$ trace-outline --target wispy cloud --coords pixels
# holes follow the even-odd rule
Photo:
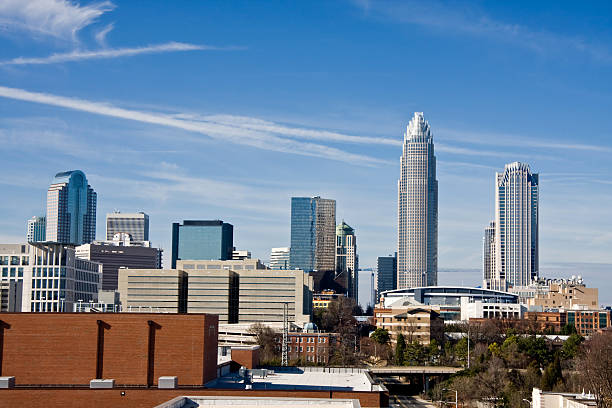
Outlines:
[[[612,153],[612,148],[608,146],[578,143],[565,143],[547,140],[534,141],[533,138],[512,134],[507,134],[490,132],[484,133],[445,128],[440,128],[437,133],[445,139],[466,142],[476,144],[492,146],[506,146],[510,147],[519,145],[525,147],[560,150],[578,150],[591,152],[608,153]]]
[[[584,38],[565,35],[541,29],[534,29],[524,25],[494,19],[472,4],[448,3],[434,0],[423,2],[412,0],[378,0],[374,1],[362,0],[354,0],[354,4],[361,8],[368,15],[385,18],[397,22],[417,25],[435,30],[475,36],[506,42],[546,55],[552,54],[565,55],[568,50],[586,54],[595,60],[607,63],[612,63],[612,52],[608,46]]]
[[[49,64],[78,61],[94,59],[105,59],[134,56],[144,54],[149,54],[169,52],[209,50],[225,50],[234,48],[225,48],[176,42],[171,42],[163,44],[153,45],[143,47],[125,48],[105,49],[90,51],[74,51],[66,53],[59,53],[44,57],[35,57],[31,58],[25,57],[20,57],[4,61],[0,61],[0,66],[17,65],[30,65]]]
[[[215,123],[180,119],[168,114],[156,113],[125,109],[109,104],[74,98],[70,98],[51,94],[31,92],[21,89],[0,86],[0,96],[7,98],[60,107],[100,115],[181,129],[207,136],[213,139],[259,148],[260,149],[328,159],[338,161],[347,162],[352,164],[369,166],[390,163],[385,160],[365,155],[351,153],[340,149],[324,145],[298,141],[280,137],[271,133]]]
[[[109,32],[113,30],[114,28],[114,23],[111,23],[106,26],[102,29],[98,31],[95,35],[96,42],[101,46],[105,47],[107,46],[106,42],[106,38]]]
[[[65,0],[1,0],[0,5],[0,26],[9,31],[18,31],[25,30],[39,36],[51,36],[59,39],[75,41],[77,33],[82,29],[92,24],[103,14],[114,9],[114,4],[109,1],[104,1],[83,5],[76,2]]]

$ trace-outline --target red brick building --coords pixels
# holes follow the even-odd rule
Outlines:
[[[218,317],[214,315],[200,314],[78,313],[4,313],[0,315],[0,376],[14,376],[17,385],[42,385],[89,386],[90,380],[98,378],[113,379],[117,385],[142,386],[155,386],[160,376],[177,376],[180,385],[200,386],[216,378]]]
[[[315,363],[327,364],[333,353],[333,348],[338,334],[333,333],[295,332],[294,332],[288,334],[288,357],[289,361],[299,361],[305,363]],[[282,338],[279,336],[277,339],[277,350],[280,351]]]

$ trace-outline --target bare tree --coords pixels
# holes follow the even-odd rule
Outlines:
[[[598,407],[608,407],[612,406],[612,331],[606,331],[602,334],[596,334],[583,344],[581,351],[578,357],[576,367],[583,385],[587,390],[594,393],[596,397]]]

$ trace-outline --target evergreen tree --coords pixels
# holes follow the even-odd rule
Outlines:
[[[541,387],[543,391],[552,391],[555,386],[559,383],[563,381],[562,373],[559,356],[560,355],[556,354],[553,362],[548,365],[543,374],[541,380]]]
[[[395,352],[395,361],[396,365],[403,365],[404,361],[404,354],[406,349],[406,345],[404,337],[400,332],[397,337]]]

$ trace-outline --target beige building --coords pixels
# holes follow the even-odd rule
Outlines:
[[[399,306],[401,307],[381,308],[376,308],[374,312],[374,319],[376,327],[385,329],[389,332],[392,342],[395,343],[400,332],[407,343],[414,342],[418,342],[424,345],[428,345],[433,338],[442,343],[444,332],[444,321],[440,316],[438,311],[426,306]]]
[[[510,292],[519,295],[520,301],[528,306],[529,310],[534,311],[544,311],[548,309],[598,309],[598,288],[587,288],[582,278],[579,276],[566,279],[540,279],[532,282],[530,285],[511,288]]]
[[[239,315],[239,275],[234,271],[227,269],[221,269],[217,262],[213,264],[198,263],[197,265],[192,261],[177,260],[177,268],[183,270],[188,274],[187,295],[187,313],[210,313],[219,315],[219,323],[238,323]]]
[[[119,276],[118,285],[123,312],[150,312],[177,313],[186,311],[185,280],[187,275],[183,270],[163,269],[119,269]]]
[[[189,296],[188,309],[192,308],[191,303],[196,295],[191,286],[191,277],[193,272],[197,276],[198,271],[232,271],[238,275],[239,289],[239,312],[238,323],[250,323],[263,322],[270,323],[283,321],[283,312],[284,304],[288,303],[288,318],[290,322],[294,322],[299,325],[310,321],[312,309],[312,298],[313,280],[308,274],[301,270],[274,270],[268,269],[257,259],[245,259],[243,260],[177,260],[177,268],[187,271],[189,283]],[[210,314],[214,311],[205,311]]]

